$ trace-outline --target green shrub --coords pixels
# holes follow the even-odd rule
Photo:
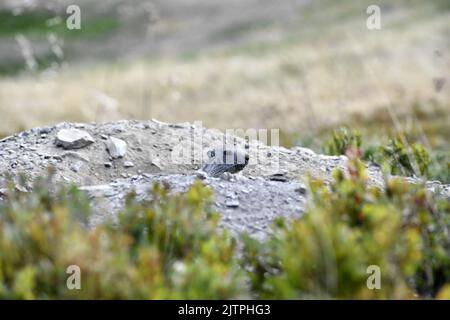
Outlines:
[[[430,153],[424,146],[419,143],[414,143],[407,145],[399,138],[390,139],[386,145],[379,145],[375,144],[367,145],[363,143],[361,135],[356,131],[352,131],[342,127],[341,129],[333,131],[331,138],[325,141],[322,148],[325,153],[331,155],[345,155],[350,152],[355,152],[365,161],[379,164],[390,174],[407,176],[420,175],[429,179],[437,179],[447,184],[450,180],[450,166],[447,152],[437,152]]]
[[[417,143],[410,144],[409,150],[399,138],[395,138],[390,140],[387,146],[381,147],[381,151],[385,156],[390,165],[392,174],[413,175],[416,173],[425,176],[429,174],[428,169],[431,161],[427,150],[421,145]]]
[[[274,233],[263,242],[243,235],[241,251],[237,252],[235,239],[217,229],[219,217],[211,208],[211,190],[197,182],[184,194],[171,194],[162,184],[154,184],[150,194],[151,201],[137,201],[134,194],[129,194],[116,222],[105,221],[94,227],[88,227],[91,207],[86,195],[73,187],[53,187],[50,179],[36,181],[32,192],[25,193],[11,186],[0,202],[0,298],[41,299],[57,298],[94,299],[148,299],[317,298],[377,298],[448,297],[450,284],[450,205],[448,201],[431,196],[423,187],[408,184],[399,178],[387,180],[383,189],[368,187],[364,166],[360,160],[349,153],[350,158],[347,177],[340,171],[334,172],[334,181],[328,185],[320,180],[310,178],[309,205],[303,217],[288,221],[279,218],[274,224]],[[72,264],[81,268],[81,290],[69,290],[66,285],[68,277],[66,270]],[[368,275],[367,268],[372,265],[378,266],[381,271],[381,290],[370,290],[367,286]]]
[[[423,258],[420,263],[418,271],[413,278],[414,286],[420,295],[426,297],[433,297],[440,291],[443,286],[450,284],[450,203],[447,199],[437,198],[436,196],[430,197],[423,189],[416,192],[413,196],[411,205],[405,210],[407,213],[406,219],[408,223],[416,226],[422,236],[424,248],[423,249]]]
[[[332,136],[328,141],[326,141],[323,148],[325,153],[331,155],[344,155],[351,149],[360,150],[362,141],[361,140],[361,136],[358,132],[354,131],[350,131],[346,128],[342,128],[333,131]]]
[[[436,151],[430,154],[431,158],[431,163],[429,167],[429,173],[428,178],[431,180],[438,180],[446,184],[450,184],[450,151]]]
[[[152,191],[153,200],[145,203],[136,202],[132,194],[128,197],[126,208],[121,212],[118,226],[105,222],[92,229],[86,227],[86,218],[90,211],[89,203],[84,194],[73,188],[63,188],[54,196],[49,190],[49,183],[41,181],[34,186],[34,193],[22,193],[11,188],[6,198],[0,205],[0,298],[44,299],[49,298],[95,298],[99,299],[138,298],[156,299],[165,298],[190,299],[201,298],[235,298],[245,296],[245,290],[242,286],[242,272],[235,261],[235,241],[225,233],[218,233],[216,229],[218,218],[210,209],[209,200],[211,191],[197,183],[184,195],[169,196],[167,190],[156,183]],[[81,290],[68,290],[66,268],[70,265],[78,265],[81,270]]]
[[[274,235],[264,244],[248,237],[244,238],[244,265],[250,270],[249,274],[253,291],[257,297],[290,299],[301,298],[411,298],[418,292],[424,295],[433,295],[446,283],[450,283],[448,258],[450,254],[448,243],[449,214],[447,205],[434,206],[423,189],[411,186],[398,179],[387,182],[385,191],[367,187],[367,180],[361,161],[352,158],[349,165],[349,178],[339,171],[335,171],[335,180],[328,188],[321,180],[310,180],[311,202],[304,216],[287,223],[281,219],[274,225]],[[370,265],[377,265],[381,271],[381,290],[369,290],[366,283],[369,275],[365,272]],[[424,274],[423,270],[428,270],[429,277]]]

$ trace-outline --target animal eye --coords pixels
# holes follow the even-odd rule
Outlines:
[[[209,157],[211,158],[215,157],[215,152],[216,151],[212,150],[210,151],[209,152]]]

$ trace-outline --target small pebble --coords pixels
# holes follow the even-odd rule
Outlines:
[[[134,163],[129,161],[125,161],[123,165],[125,168],[129,168],[134,167]]]
[[[232,199],[231,200],[227,200],[225,203],[226,206],[230,208],[235,208],[239,207],[240,204],[238,200]]]

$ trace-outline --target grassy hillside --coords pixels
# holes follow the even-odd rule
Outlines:
[[[265,244],[244,235],[235,240],[226,232],[217,234],[218,215],[211,210],[211,191],[199,182],[184,195],[171,196],[164,186],[155,185],[151,192],[155,200],[139,204],[131,194],[117,224],[105,221],[93,229],[85,228],[90,202],[76,187],[63,187],[55,194],[51,178],[37,182],[32,192],[24,193],[13,186],[0,191],[0,298],[42,299],[55,298],[147,298],[160,299],[236,298],[304,299],[315,298],[396,299],[435,298],[450,299],[449,203],[399,179],[386,180],[383,190],[368,187],[363,161],[379,163],[387,174],[414,175],[450,183],[450,23],[449,0],[420,1],[416,0],[378,1],[382,11],[382,30],[371,31],[366,28],[366,7],[374,1],[296,0],[176,0],[134,1],[42,0],[21,8],[16,1],[0,2],[0,138],[33,127],[63,121],[106,121],[120,119],[156,119],[169,122],[202,121],[205,128],[280,128],[282,146],[307,146],[324,153],[349,155],[348,177],[336,170],[334,182],[327,188],[321,180],[306,179],[311,200],[303,217],[292,221],[277,220]],[[68,31],[65,27],[65,5],[80,4],[84,23],[81,31]],[[82,267],[82,291],[66,290],[66,267],[72,264]],[[368,290],[366,269],[370,264],[382,267],[382,290]]]
[[[82,53],[79,58],[68,53],[69,65],[54,73],[23,74],[17,77],[3,77],[0,81],[0,109],[5,118],[0,129],[5,134],[33,126],[63,120],[101,121],[120,118],[146,118],[153,117],[169,121],[184,121],[203,120],[207,126],[223,128],[277,127],[289,133],[314,134],[318,128],[346,121],[351,113],[369,118],[388,107],[393,113],[409,112],[415,103],[422,104],[425,113],[433,112],[433,105],[438,104],[445,110],[449,109],[449,91],[447,85],[437,93],[433,83],[447,76],[444,71],[449,64],[449,12],[436,3],[408,2],[395,2],[383,6],[383,28],[379,31],[368,31],[365,26],[365,3],[315,1],[302,7],[288,27],[277,27],[278,17],[253,23],[250,11],[246,24],[228,25],[210,35],[211,42],[223,42],[223,49],[215,49],[205,44],[204,48],[188,52],[181,50],[174,56],[152,55],[152,49],[137,59],[107,62],[95,55],[89,57],[98,62],[84,66]],[[83,40],[66,37],[68,48]],[[47,58],[43,57],[43,66],[51,64]],[[25,26],[18,30],[29,35]],[[12,30],[2,26],[3,32]],[[106,94],[110,99],[98,98]],[[149,53],[153,58],[144,58]],[[105,100],[115,100],[108,104]],[[114,51],[113,47],[104,50]],[[34,31],[43,31],[36,27]]]

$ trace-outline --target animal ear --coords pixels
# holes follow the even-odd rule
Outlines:
[[[215,151],[213,150],[211,150],[207,152],[208,157],[213,158],[215,157]]]

